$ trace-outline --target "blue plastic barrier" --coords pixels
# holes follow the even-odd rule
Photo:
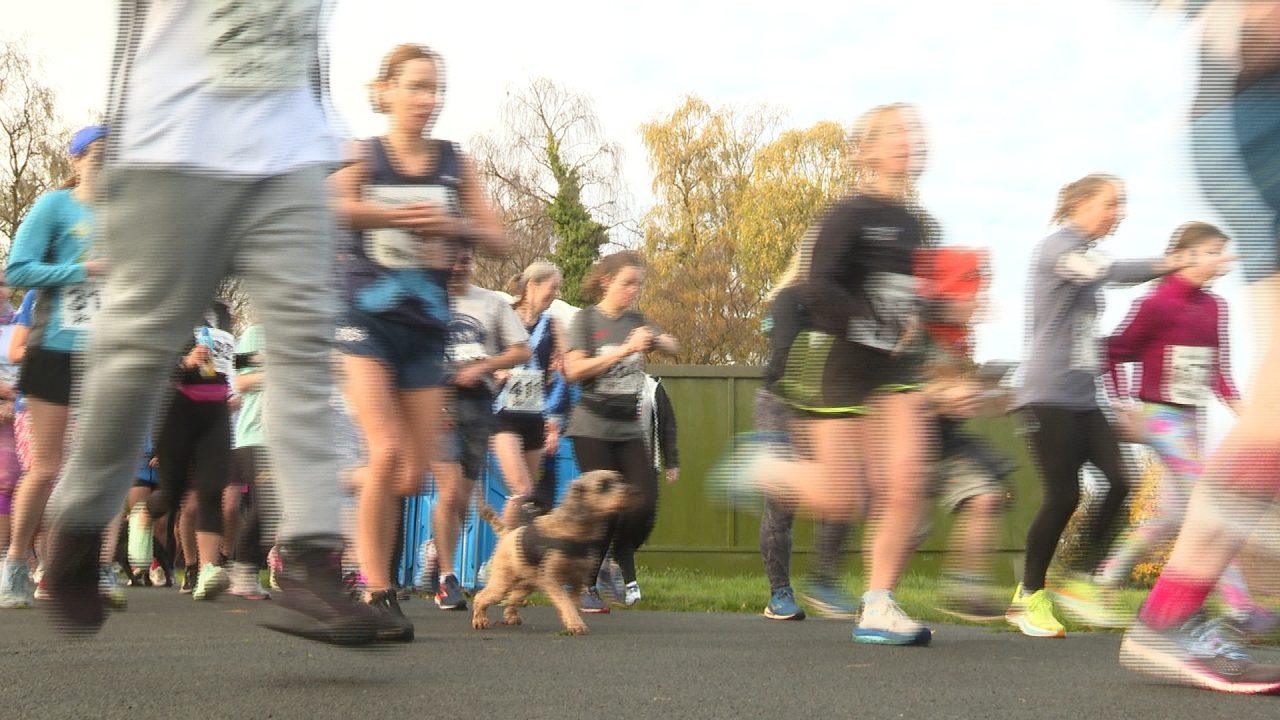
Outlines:
[[[491,527],[479,517],[473,506],[467,513],[455,552],[455,570],[462,586],[468,590],[482,586],[478,581],[481,567],[493,552],[497,538]],[[406,504],[404,520],[404,551],[400,561],[398,582],[404,586],[414,585],[419,568],[419,550],[423,542],[432,537],[431,516],[436,500],[434,492],[414,497]],[[558,504],[568,484],[579,474],[570,439],[563,438],[556,454],[544,463],[544,472],[556,474],[556,503]],[[507,498],[507,489],[496,457],[490,452],[485,475],[481,482],[484,500],[500,514]]]

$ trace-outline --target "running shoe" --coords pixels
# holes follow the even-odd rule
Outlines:
[[[46,582],[43,576],[41,579],[35,582],[35,588],[32,597],[34,600],[41,601],[46,601],[51,599],[51,595]]]
[[[109,607],[116,610],[124,610],[127,606],[127,600],[123,586],[120,581],[118,565],[101,566],[99,580],[99,590]]]
[[[467,606],[466,601],[457,577],[453,573],[445,575],[439,583],[439,588],[435,595],[435,604],[442,610],[465,610]]]
[[[1238,643],[1225,632],[1220,622],[1207,620],[1201,613],[1177,628],[1159,631],[1147,625],[1139,618],[1125,634],[1120,648],[1120,663],[1130,670],[1173,683],[1236,694],[1280,694],[1280,666],[1255,663]]]
[[[1020,582],[1015,591],[1011,604],[1006,612],[1005,617],[1008,622],[1018,628],[1022,634],[1032,637],[1049,638],[1065,638],[1065,629],[1054,615],[1052,602],[1046,590],[1042,589],[1030,594],[1025,593],[1023,586]]]
[[[765,476],[762,472],[767,465],[786,456],[790,448],[785,433],[769,432],[743,433],[735,438],[732,447],[712,469],[707,478],[707,489],[713,499],[745,504],[758,504]]]
[[[912,619],[898,606],[891,593],[885,593],[879,597],[863,605],[858,623],[853,632],[853,640],[858,643],[889,645],[927,645],[931,640],[932,633],[930,629],[921,625]]]
[[[28,573],[28,567],[25,561],[11,561],[6,557],[0,563],[0,609],[18,609],[30,607],[33,600],[30,579]]]
[[[269,599],[270,595],[261,585],[257,566],[251,563],[234,562],[230,572],[230,587],[228,592],[232,595],[249,600],[264,600]]]
[[[611,596],[614,602],[620,604],[625,604],[627,592],[627,587],[622,574],[620,566],[612,558],[608,558],[599,569],[595,586],[596,592],[600,597]]]
[[[1084,577],[1073,577],[1065,580],[1053,590],[1055,604],[1071,617],[1081,623],[1095,627],[1118,628],[1127,626],[1132,618],[1127,618],[1121,610],[1117,592],[1090,578]]]
[[[151,586],[162,587],[172,587],[173,583],[171,572],[157,561],[153,559],[150,567],[148,571]]]
[[[147,570],[131,570],[128,575],[127,585],[131,587],[149,587],[152,585],[150,576]]]
[[[221,566],[210,563],[205,563],[199,572],[195,586],[191,592],[192,599],[198,601],[212,601],[229,588],[230,582],[227,571]]]
[[[42,582],[45,572],[45,567],[43,562],[39,562],[36,567],[35,570],[30,573],[30,577],[31,583],[38,585]]]
[[[414,581],[415,586],[419,588],[428,595],[435,596],[439,590],[439,570],[437,549],[433,539],[428,539],[419,546],[418,571]]]
[[[195,565],[187,565],[184,571],[183,581],[179,588],[179,592],[183,594],[191,594],[195,589],[200,571],[199,566]]]
[[[609,605],[603,600],[596,589],[593,587],[583,593],[581,597],[581,612],[588,614],[607,614],[611,611]]]
[[[791,587],[787,586],[772,591],[770,600],[763,613],[763,617],[774,620],[790,620],[797,621],[804,620],[806,616],[804,610],[797,604],[794,593]]]
[[[633,606],[643,598],[637,581],[633,581],[625,585],[625,594],[623,602],[627,607]]]
[[[45,607],[55,626],[64,633],[81,636],[95,634],[106,620],[106,600],[100,590],[101,529],[60,530],[54,529],[50,536],[50,553],[42,582],[50,597]]]
[[[278,546],[273,546],[268,553],[269,585],[272,590],[282,590],[278,580],[278,575],[283,568],[282,562]]]
[[[943,577],[941,584],[941,603],[936,609],[940,612],[968,622],[983,623],[998,621],[1004,617],[1005,608],[997,603],[980,580],[974,577],[948,574]]]
[[[394,588],[371,593],[368,604],[384,621],[383,627],[379,629],[377,636],[379,641],[386,642],[413,642],[415,635],[415,629],[413,623],[409,621],[400,608]]]
[[[365,603],[351,600],[341,586],[341,538],[333,538],[328,541],[287,544],[279,553],[280,569],[277,577],[280,585],[279,606],[296,612],[305,617],[287,622],[275,622],[264,625],[269,629],[307,639],[342,646],[362,646],[377,642],[380,634],[388,634],[396,624],[393,618],[388,618]]]
[[[848,593],[833,582],[822,578],[813,578],[801,587],[801,598],[821,616],[832,619],[849,620],[856,620],[858,616],[857,602]]]

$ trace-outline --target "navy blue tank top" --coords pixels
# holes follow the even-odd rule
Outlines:
[[[394,230],[355,231],[339,260],[343,277],[344,299],[350,308],[403,324],[446,331],[450,317],[446,286],[457,241],[446,239],[426,241],[410,240],[404,231]],[[437,157],[433,169],[425,175],[415,176],[401,174],[392,164],[383,140],[375,137],[368,140],[371,168],[364,190],[366,199],[403,203],[427,200],[441,203],[455,216],[462,215],[458,189],[461,182],[460,152],[453,142],[437,141]],[[442,243],[436,268],[422,268],[413,253],[407,251],[426,242]]]

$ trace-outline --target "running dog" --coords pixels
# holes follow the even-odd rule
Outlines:
[[[600,561],[600,544],[604,538],[609,518],[634,506],[639,499],[638,494],[623,481],[619,472],[589,471],[573,481],[561,505],[520,527],[507,528],[492,508],[482,505],[481,514],[500,536],[491,560],[488,584],[474,599],[472,625],[476,630],[490,627],[487,611],[489,607],[505,600],[502,625],[521,625],[518,607],[530,593],[540,590],[551,600],[566,631],[574,636],[589,632],[579,613],[577,600]]]

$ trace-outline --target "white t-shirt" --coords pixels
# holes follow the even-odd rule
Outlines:
[[[306,165],[338,161],[338,139],[331,129],[325,113],[327,60],[322,50],[327,23],[326,0],[121,0],[121,23],[108,114],[110,163],[129,166],[176,167],[191,171],[247,177],[278,175]]]

